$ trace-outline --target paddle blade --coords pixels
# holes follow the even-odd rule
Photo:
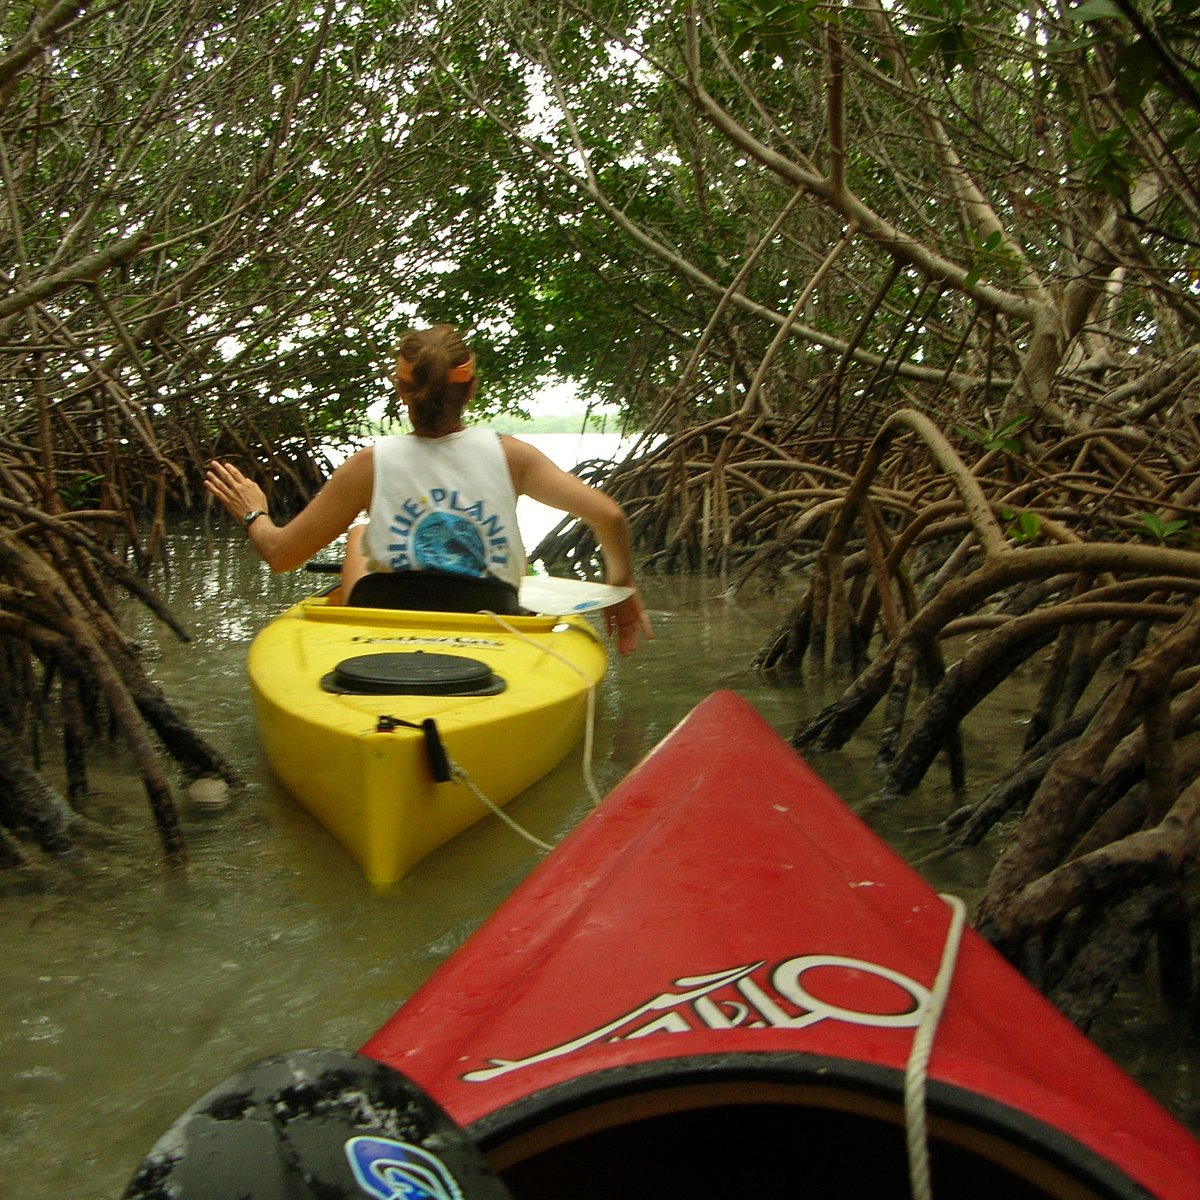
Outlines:
[[[423,1090],[402,1075],[373,1060],[340,1050],[301,1050],[267,1058],[225,1080],[185,1112],[157,1142],[124,1193],[124,1200],[363,1200],[512,1200],[471,1140]]]
[[[633,594],[633,588],[610,585],[571,578],[548,576],[526,576],[521,581],[519,589],[520,606],[531,612],[552,615],[561,615],[597,611],[619,603]]]

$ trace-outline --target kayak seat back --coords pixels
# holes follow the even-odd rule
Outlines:
[[[494,576],[474,577],[432,570],[369,573],[356,583],[347,602],[348,606],[426,611],[472,613],[485,610],[504,615],[522,615],[524,611],[519,602],[517,589],[507,582]]]

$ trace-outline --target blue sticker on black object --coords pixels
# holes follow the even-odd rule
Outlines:
[[[462,1200],[462,1190],[441,1160],[418,1146],[392,1139],[375,1136],[357,1136],[345,1142],[345,1151],[356,1180],[365,1193],[380,1200]]]

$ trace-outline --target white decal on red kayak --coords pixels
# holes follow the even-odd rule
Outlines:
[[[667,990],[600,1027],[571,1040],[522,1059],[489,1059],[490,1066],[463,1074],[464,1081],[483,1082],[532,1065],[568,1055],[603,1040],[613,1042],[660,1033],[684,1033],[700,1030],[726,1030],[740,1027],[801,1029],[829,1019],[865,1026],[899,1028],[916,1027],[929,1000],[929,990],[911,978],[887,967],[855,958],[832,955],[804,955],[784,960],[771,971],[769,991],[751,977],[766,960],[716,973],[678,978]],[[870,975],[897,985],[911,999],[911,1006],[903,1012],[874,1012],[832,1004],[811,994],[801,982],[807,972],[818,967],[840,969]],[[736,995],[717,996],[726,987]]]

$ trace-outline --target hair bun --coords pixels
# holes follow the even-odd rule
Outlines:
[[[404,395],[416,433],[425,436],[440,436],[458,427],[469,396],[475,369],[474,356],[456,329],[449,325],[436,325],[425,330],[411,331],[403,336],[397,345],[396,380],[406,390]]]

